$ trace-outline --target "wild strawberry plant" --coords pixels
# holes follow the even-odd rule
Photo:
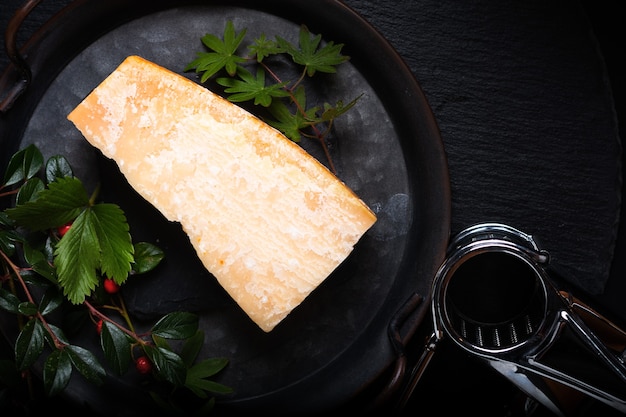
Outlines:
[[[222,370],[229,361],[224,358],[196,359],[204,340],[204,334],[199,329],[197,315],[187,312],[173,312],[162,317],[147,331],[138,334],[123,299],[123,285],[128,280],[156,269],[165,255],[159,247],[147,242],[133,242],[124,212],[118,205],[98,201],[97,190],[88,195],[81,181],[74,176],[71,166],[63,156],[54,156],[45,161],[36,145],[29,145],[11,157],[0,186],[0,252],[0,313],[14,318],[15,338],[12,359],[0,359],[0,408],[7,410],[1,399],[11,399],[11,404],[18,407],[13,391],[32,393],[33,389],[20,390],[16,387],[21,384],[33,384],[32,372],[37,361],[43,361],[43,388],[45,396],[54,397],[66,388],[75,370],[93,384],[102,385],[107,374],[122,376],[133,370],[153,376],[155,384],[168,385],[166,392],[174,393],[183,390],[196,394],[203,410],[212,409],[216,395],[231,393],[231,389],[209,379]],[[94,352],[73,343],[69,334],[73,333],[77,317],[83,331],[92,331],[99,336],[101,349],[106,362],[102,364]],[[184,406],[154,391],[149,394],[170,411],[180,412]],[[59,320],[58,316],[69,311],[74,321]],[[68,332],[60,324],[72,322]],[[37,400],[26,397],[25,403]]]

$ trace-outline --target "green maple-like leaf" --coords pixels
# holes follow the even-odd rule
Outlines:
[[[281,37],[277,37],[278,45],[286,51],[292,58],[295,63],[305,66],[307,75],[312,77],[318,71],[326,73],[335,73],[337,65],[347,61],[350,57],[340,54],[344,44],[335,44],[332,40],[320,48],[319,46],[322,38],[321,35],[312,36],[307,27],[302,24],[299,34],[299,49]]]
[[[245,59],[237,55],[236,52],[245,36],[246,29],[236,33],[232,21],[227,21],[223,37],[223,40],[212,34],[207,34],[201,38],[202,42],[211,52],[203,52],[197,54],[197,58],[188,64],[184,70],[187,71],[194,69],[198,73],[202,73],[201,80],[202,83],[224,68],[230,76],[235,76],[239,64],[245,62]]]
[[[216,81],[221,85],[226,87],[224,91],[230,94],[228,100],[232,102],[243,102],[253,100],[255,105],[270,106],[274,97],[288,97],[289,93],[282,88],[287,84],[286,82],[268,85],[266,85],[265,78],[265,71],[261,68],[257,69],[256,77],[246,70],[241,67],[237,73],[240,79],[230,78],[218,78]]]
[[[266,38],[265,34],[261,34],[248,48],[251,53],[256,56],[257,62],[261,63],[265,57],[282,53],[284,50],[278,45],[277,41],[270,39]]]
[[[302,111],[291,112],[287,105],[281,101],[274,101],[269,109],[275,120],[267,120],[267,123],[284,133],[286,137],[297,143],[301,140],[301,130],[311,126],[318,108],[315,107]],[[294,93],[294,98],[302,110],[306,108],[306,98],[304,89],[301,85]]]
[[[349,102],[348,104],[344,105],[342,101],[339,101],[333,106],[328,103],[324,103],[324,110],[320,118],[321,121],[332,121],[352,108],[362,96],[362,94],[356,98]]]

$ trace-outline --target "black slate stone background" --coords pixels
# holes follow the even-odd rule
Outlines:
[[[541,2],[503,1],[446,1],[344,0],[385,36],[406,62],[421,85],[438,122],[448,158],[452,199],[452,230],[454,234],[475,223],[501,221],[535,236],[550,253],[555,267],[577,294],[588,298],[604,311],[620,320],[626,319],[626,290],[621,216],[622,186],[622,144],[624,128],[624,82],[626,78],[621,55],[624,51],[624,16],[613,3],[557,0]],[[487,416],[521,416],[523,396],[489,369],[449,347],[442,348],[420,384],[406,414],[415,415],[426,412],[465,411]],[[69,1],[65,0],[44,0],[26,21],[19,34],[19,42],[25,42],[33,31]],[[4,28],[14,10],[23,3],[18,0],[2,0],[0,7],[0,28]],[[613,411],[594,403],[576,415],[610,415]],[[525,415],[551,415],[541,407]],[[0,54],[0,69],[9,64],[5,54]],[[347,406],[348,410],[358,409],[358,399]],[[53,403],[62,408],[70,405]]]

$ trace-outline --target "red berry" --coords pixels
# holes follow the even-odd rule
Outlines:
[[[102,329],[103,321],[101,318],[96,324],[96,329],[98,334],[101,334]]]
[[[152,369],[152,365],[148,358],[146,356],[142,356],[138,358],[137,358],[135,362],[136,369],[137,369],[139,373],[144,374],[145,374],[149,373]]]
[[[109,278],[105,278],[103,283],[105,291],[110,294],[113,294],[118,292],[120,288],[120,287],[114,280]]]
[[[61,238],[62,237],[69,231],[69,230],[72,224],[72,222],[69,222],[57,228],[57,232]]]

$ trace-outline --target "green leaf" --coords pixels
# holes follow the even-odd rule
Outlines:
[[[0,287],[0,309],[4,310],[8,312],[18,314],[18,308],[20,303],[20,299],[12,293]]]
[[[131,361],[131,344],[127,335],[116,326],[108,321],[103,321],[102,330],[100,336],[100,343],[107,362],[111,367],[114,373],[118,375],[123,375],[129,368]]]
[[[134,245],[134,262],[132,265],[132,273],[136,274],[140,274],[148,272],[152,270],[164,259],[165,255],[162,249],[148,242],[139,242]]]
[[[55,262],[59,284],[63,287],[64,293],[69,300],[75,304],[81,304],[100,282],[98,272],[112,279],[118,284],[122,284],[127,278],[132,268],[133,255],[134,249],[124,213],[117,205],[101,203],[93,206],[83,211],[74,221],[72,226],[59,242],[55,251]]]
[[[86,210],[75,219],[69,230],[60,241],[55,251],[55,263],[57,270],[58,281],[61,286],[66,297],[74,304],[81,304],[87,295],[91,293],[99,282],[96,272],[100,265],[100,247],[92,210]]]
[[[72,373],[72,363],[69,355],[65,350],[59,349],[55,349],[47,358],[44,364],[43,373],[44,388],[48,396],[53,396],[58,394],[64,390],[68,384]]]
[[[50,183],[58,179],[65,177],[73,177],[73,171],[69,163],[66,158],[60,155],[57,155],[50,158],[47,162],[45,168],[45,177],[47,182]]]
[[[175,312],[167,314],[163,317],[155,324],[151,330],[151,333],[167,339],[184,339],[193,336],[196,332],[198,328],[198,324],[199,320],[197,315],[186,312]]]
[[[15,222],[34,231],[52,228],[66,223],[74,219],[89,203],[89,198],[82,184],[77,178],[65,177],[49,184],[48,188],[39,192],[37,199],[6,210],[7,215]]]
[[[24,301],[19,303],[18,308],[18,312],[23,315],[27,316],[31,316],[36,314],[38,311],[37,305],[31,302],[27,301]]]
[[[194,335],[186,339],[183,344],[180,355],[187,367],[191,367],[193,363],[197,357],[204,343],[205,333],[199,329]]]
[[[48,322],[49,328],[56,338],[64,344],[68,345],[70,344],[63,330],[52,323]],[[45,332],[45,336],[46,340],[50,346],[54,348],[55,342],[51,335],[47,332]],[[72,324],[66,323],[69,327]],[[65,319],[64,322],[65,323]]]
[[[288,97],[289,93],[283,89],[287,82],[266,85],[265,80],[265,71],[261,68],[257,69],[256,77],[246,70],[241,67],[237,72],[240,80],[232,78],[217,78],[217,83],[225,87],[225,92],[230,94],[227,99],[232,102],[243,102],[253,100],[255,105],[260,105],[264,107],[270,106],[274,97]]]
[[[177,387],[183,386],[186,378],[187,369],[183,361],[180,356],[170,350],[159,347],[154,347],[149,345],[145,345],[144,350],[150,361],[154,364],[155,370],[161,377],[172,384]]]
[[[187,377],[185,382],[185,386],[201,398],[206,398],[205,392],[209,392],[223,394],[228,394],[233,392],[232,388],[227,386],[207,379],[208,378],[215,375],[226,367],[228,363],[228,359],[224,358],[211,358],[202,361],[189,368],[187,372]]]
[[[0,250],[8,256],[10,257],[14,254],[16,247],[15,243],[19,238],[15,231],[11,230],[0,230]]]
[[[132,268],[134,248],[125,215],[119,206],[112,204],[97,204],[91,208],[92,216],[89,218],[93,220],[95,230],[97,234],[98,242],[101,253],[100,269],[102,274],[113,279],[116,283],[121,284],[126,280]]]
[[[23,247],[23,252],[25,259],[31,266],[33,270],[50,281],[55,284],[57,283],[56,275],[56,271],[54,267],[48,260],[47,256],[41,251],[33,249],[30,244],[24,242]]]
[[[8,216],[4,211],[0,211],[0,226],[11,227],[13,227],[14,223]]]
[[[203,391],[221,394],[229,394],[234,392],[232,388],[222,384],[210,380],[204,379],[189,379],[185,384],[186,387],[194,392],[194,393],[201,398],[207,398],[202,391]]]
[[[344,105],[342,101],[338,101],[334,107],[327,103],[324,104],[324,110],[321,116],[321,121],[330,121],[336,118],[345,113],[352,108],[363,95],[361,94],[346,105]]]
[[[307,27],[302,24],[299,34],[299,50],[283,38],[277,37],[278,44],[290,55],[295,63],[305,66],[305,69],[308,76],[313,76],[317,71],[327,73],[336,73],[336,66],[347,61],[350,57],[340,54],[344,44],[335,44],[331,41],[327,43],[322,47],[318,49],[321,41],[321,35],[312,36]]]
[[[254,40],[252,44],[248,48],[252,55],[256,55],[257,62],[261,63],[266,57],[284,52],[284,49],[280,47],[276,41],[266,38],[265,34],[261,34],[259,37]]]
[[[28,180],[21,186],[17,194],[16,205],[21,205],[25,203],[36,199],[38,195],[41,191],[45,189],[45,185],[39,178],[35,177]]]
[[[15,153],[10,160],[5,172],[4,181],[4,186],[12,185],[24,180],[34,177],[40,170],[43,165],[44,158],[39,149],[32,143],[25,148]]]
[[[203,83],[218,72],[223,69],[231,76],[235,76],[239,64],[245,62],[245,59],[235,54],[245,36],[246,29],[236,34],[232,21],[227,21],[224,33],[223,40],[212,34],[207,34],[201,38],[202,42],[207,48],[213,52],[198,53],[197,58],[190,63],[185,68],[185,72],[194,69],[198,73],[202,73],[201,82]]]
[[[14,351],[16,361],[16,365],[19,370],[25,370],[35,363],[43,351],[44,343],[44,328],[40,321],[36,318],[31,318],[26,324],[19,334],[16,340]]]
[[[298,111],[292,114],[288,107],[281,101],[274,101],[269,109],[275,120],[268,120],[267,123],[284,133],[286,137],[297,143],[301,140],[301,130],[311,126],[309,119],[314,118],[317,111],[316,107],[306,110],[305,115]],[[306,98],[304,89],[301,85],[294,93],[294,95],[301,108],[306,108]]]
[[[64,300],[63,295],[59,292],[58,288],[54,286],[50,286],[44,293],[40,301],[39,306],[42,315],[46,315],[58,309],[62,304]]]
[[[166,339],[155,334],[152,334],[152,339],[155,345],[158,347],[164,348],[168,350],[173,350],[170,345],[168,339]]]
[[[229,361],[227,358],[210,358],[202,361],[198,363],[191,367],[188,371],[188,376],[190,375],[195,378],[206,378],[211,377],[215,375],[221,371],[228,365]]]
[[[90,351],[75,345],[68,345],[64,349],[68,354],[73,365],[84,377],[93,383],[99,385],[103,384],[103,379],[106,375],[106,372],[95,356]]]

